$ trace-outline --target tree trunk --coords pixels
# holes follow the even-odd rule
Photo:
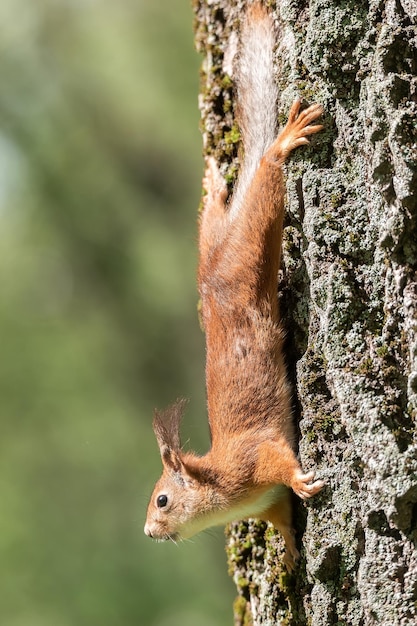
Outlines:
[[[295,415],[299,421],[302,468],[317,467],[317,476],[326,480],[326,488],[306,505],[295,501],[294,515],[302,557],[295,573],[289,576],[282,568],[282,540],[260,522],[238,523],[229,529],[227,549],[230,569],[238,588],[234,624],[275,625],[411,625],[417,621],[417,449],[415,424],[417,415],[417,290],[416,121],[417,99],[416,0],[310,0],[281,0],[267,3],[275,14],[280,33],[276,62],[277,80],[281,90],[279,117],[282,122],[296,93],[309,103],[320,102],[325,106],[324,128],[311,147],[297,150],[287,168],[287,219],[284,237],[284,257],[279,290],[288,336],[288,365],[294,381]],[[240,0],[195,0],[197,46],[204,54],[200,102],[205,154],[214,154],[231,184],[238,169],[237,151],[239,138],[233,115],[234,98],[227,49],[239,29],[239,21],[247,2]]]

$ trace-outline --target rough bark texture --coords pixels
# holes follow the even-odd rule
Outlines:
[[[276,54],[277,80],[282,91],[279,118],[282,122],[296,92],[310,103],[318,101],[325,105],[325,129],[309,148],[297,151],[287,168],[288,212],[280,292],[288,330],[288,361],[294,377],[295,411],[300,427],[300,457],[306,471],[313,465],[327,482],[325,490],[306,506],[295,502],[295,518],[302,555],[296,574],[288,576],[281,567],[282,540],[257,522],[235,524],[229,531],[227,552],[239,595],[235,607],[235,624],[276,625],[409,625],[417,623],[417,454],[416,431],[417,403],[417,247],[416,168],[417,57],[415,0],[310,0],[285,0],[267,3],[275,13],[281,36]],[[197,46],[204,55],[200,101],[205,154],[214,154],[232,184],[238,167],[239,134],[233,116],[233,88],[227,52],[230,40],[236,35],[245,0],[196,0],[195,5]]]

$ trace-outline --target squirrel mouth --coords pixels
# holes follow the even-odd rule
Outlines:
[[[180,537],[178,533],[172,533],[170,534],[166,534],[162,536],[154,538],[157,542],[164,542],[171,541],[176,544],[180,539]]]
[[[172,533],[154,531],[151,525],[145,524],[144,531],[146,535],[152,539],[157,542],[162,542],[171,541],[175,543],[181,539],[180,534],[176,532]]]

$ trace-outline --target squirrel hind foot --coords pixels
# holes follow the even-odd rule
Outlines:
[[[292,105],[290,111],[287,124],[274,142],[267,151],[265,155],[268,160],[281,162],[286,159],[292,150],[302,145],[308,145],[309,141],[307,137],[322,130],[323,125],[319,124],[310,125],[310,123],[317,119],[323,112],[323,107],[317,103],[300,112],[301,100],[297,98]]]
[[[218,199],[222,202],[226,200],[228,192],[226,182],[221,174],[214,157],[211,156],[207,158],[206,164],[207,162],[205,173],[203,179],[203,186],[206,192],[205,201],[206,202],[212,201]]]

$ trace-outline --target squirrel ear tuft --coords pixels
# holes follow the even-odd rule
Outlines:
[[[163,448],[170,448],[171,450],[179,453],[181,448],[180,435],[180,425],[182,417],[187,400],[183,399],[178,399],[175,403],[163,411],[154,411],[153,428],[161,454],[162,459],[163,457]]]

